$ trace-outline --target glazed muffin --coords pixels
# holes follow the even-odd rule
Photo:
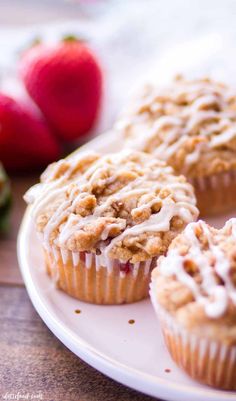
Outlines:
[[[167,348],[175,362],[189,374],[192,378],[211,386],[229,390],[236,390],[236,219],[230,219],[221,230],[214,229],[202,221],[189,224],[182,233],[171,244],[166,256],[159,258],[157,266],[153,271],[150,294],[153,305],[160,320]]]
[[[78,299],[99,304],[116,304],[132,302],[140,300],[148,295],[150,273],[159,255],[164,254],[173,238],[184,229],[187,223],[196,219],[198,215],[193,189],[183,176],[175,176],[171,167],[147,154],[135,151],[126,150],[120,153],[103,156],[93,153],[79,153],[51,165],[42,176],[41,181],[26,194],[25,199],[32,204],[32,216],[36,224],[37,230],[41,235],[41,242],[44,250],[48,273],[53,277],[59,288]]]
[[[186,80],[182,77],[178,77],[168,86],[160,88],[152,86],[148,86],[138,100],[134,101],[131,108],[127,110],[116,124],[116,129],[125,137],[125,146],[150,153],[165,161],[172,166],[177,174],[184,174],[194,186],[201,215],[223,212],[236,206],[236,91],[221,83],[208,79]]]

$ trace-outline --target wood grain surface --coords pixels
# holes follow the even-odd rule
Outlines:
[[[17,233],[25,207],[22,196],[26,189],[38,180],[36,176],[18,177],[12,180],[12,185],[14,197],[14,204],[11,219],[11,227],[8,237],[0,239],[0,367],[0,400],[13,395],[25,396],[26,399],[49,401],[151,401],[155,399],[141,394],[113,381],[89,366],[68,350],[48,329],[37,314],[32,306],[22,281],[18,267],[16,253],[16,241]]]

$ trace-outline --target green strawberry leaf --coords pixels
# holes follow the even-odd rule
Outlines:
[[[9,224],[9,217],[12,201],[10,186],[10,184],[7,176],[1,164],[0,165],[0,233],[4,233],[7,231]]]
[[[10,212],[12,201],[11,196],[9,196],[4,205],[5,206],[0,207],[0,234],[6,233],[9,227],[9,222]]]
[[[88,41],[84,38],[80,36],[81,37],[76,36],[72,34],[68,34],[64,36],[63,36],[61,40],[62,40],[62,42],[68,43],[79,42],[84,43],[82,42],[86,42]]]

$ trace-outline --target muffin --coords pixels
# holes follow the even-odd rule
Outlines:
[[[150,153],[165,161],[172,166],[177,174],[184,174],[194,186],[198,204],[201,215],[214,214],[229,210],[236,206],[236,91],[223,84],[209,79],[187,80],[179,75],[169,86],[163,87],[147,86],[142,94],[123,115],[118,121],[115,126],[125,140],[125,146]]]
[[[126,150],[119,153],[104,156],[94,153],[77,153],[48,167],[41,178],[41,182],[31,189],[25,196],[26,201],[32,204],[32,217],[40,234],[48,272],[54,279],[58,287],[72,296],[84,301],[100,304],[116,304],[133,302],[145,298],[148,294],[150,273],[159,255],[164,254],[173,238],[190,222],[197,218],[198,211],[195,205],[196,201],[192,187],[183,176],[175,176],[171,167],[151,156],[141,152]]]
[[[153,269],[150,294],[153,305],[159,318],[167,347],[174,361],[189,374],[192,378],[208,385],[227,390],[236,390],[236,219],[230,219],[222,229],[218,230],[209,226],[204,222],[190,223],[180,235],[175,238],[170,246],[166,256],[160,257],[157,264],[157,268]]]

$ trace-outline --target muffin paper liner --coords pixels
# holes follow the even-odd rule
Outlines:
[[[112,260],[104,256],[103,254],[99,255],[83,252],[73,252],[61,249],[54,246],[49,250],[45,250],[46,265],[47,271],[58,287],[70,295],[83,301],[99,304],[116,304],[136,302],[148,296],[151,269],[155,266],[156,258],[142,262],[133,264],[129,263],[123,263],[117,260]]]
[[[226,390],[236,390],[236,346],[223,343],[220,341],[214,341],[210,339],[198,336],[185,329],[175,322],[174,318],[162,308],[158,305],[153,287],[153,284],[150,284],[150,294],[153,306],[160,321],[162,331],[166,345],[171,356],[178,366],[182,368],[192,378],[207,385]]]
[[[188,180],[194,186],[195,192],[197,199],[197,205],[200,211],[200,214],[203,215],[215,214],[228,211],[236,207],[236,170],[220,173],[205,177],[198,177]]]

